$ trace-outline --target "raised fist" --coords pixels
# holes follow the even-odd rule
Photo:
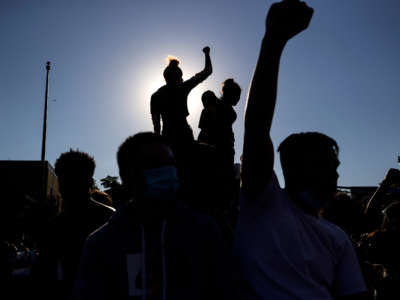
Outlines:
[[[202,50],[207,56],[210,52],[210,47],[207,46],[203,48]]]
[[[285,42],[307,28],[311,20],[314,10],[306,5],[305,2],[301,2],[298,0],[284,0],[278,3],[274,3],[270,8],[266,20],[266,31],[267,35],[274,39],[277,39]]]

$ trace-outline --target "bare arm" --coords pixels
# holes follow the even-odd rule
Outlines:
[[[242,182],[243,192],[249,196],[253,195],[259,192],[264,185],[270,180],[273,171],[274,151],[273,145],[270,136],[270,131],[276,102],[278,77],[280,58],[283,50],[287,41],[300,32],[307,28],[314,11],[303,3],[296,0],[286,0],[281,2],[273,4],[268,13],[266,21],[266,33],[263,39],[259,56],[249,91],[245,116],[245,125],[244,142],[242,162]]]
[[[203,70],[195,75],[191,78],[183,83],[189,91],[191,90],[203,81],[209,77],[212,73],[212,66],[210,54],[210,48],[207,46],[202,50],[205,55],[205,65]]]
[[[152,115],[152,119],[154,131],[155,133],[160,134],[161,132],[161,123],[160,114],[158,113],[153,113]]]

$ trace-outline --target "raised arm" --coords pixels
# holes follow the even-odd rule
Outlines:
[[[212,71],[212,66],[210,54],[210,49],[207,45],[207,47],[204,47],[202,51],[204,52],[205,56],[205,66],[203,72],[208,75],[207,76],[211,75]]]
[[[278,77],[280,58],[283,50],[288,40],[302,31],[307,28],[313,13],[313,9],[309,7],[303,2],[296,0],[285,0],[271,6],[266,19],[266,32],[262,42],[258,60],[252,80],[248,95],[245,117],[245,124],[244,143],[242,161],[242,183],[243,191],[248,197],[257,194],[270,179],[273,171],[274,154],[274,150],[270,135],[270,131],[276,102]]]
[[[203,52],[205,56],[205,65],[203,70],[195,75],[191,78],[183,83],[189,91],[195,87],[210,76],[212,73],[212,66],[210,54],[210,49],[208,46],[203,48]]]

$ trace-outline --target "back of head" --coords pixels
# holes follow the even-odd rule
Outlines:
[[[335,181],[337,177],[336,169],[338,165],[338,154],[339,148],[335,140],[319,132],[306,132],[293,134],[289,136],[282,142],[278,148],[283,173],[287,187],[300,187],[312,184],[320,182],[320,180],[332,180],[331,176],[336,176]]]
[[[95,163],[94,158],[87,153],[70,149],[70,151],[62,153],[55,163],[55,172],[58,178],[60,186],[60,191],[64,198],[70,194],[78,195],[79,194],[83,195],[88,193],[93,184],[93,178],[95,167]]]
[[[217,98],[214,92],[210,90],[207,90],[207,91],[203,93],[201,98],[204,108],[210,107],[210,106],[218,104],[217,103]]]
[[[176,84],[182,82],[182,78],[183,74],[181,69],[179,67],[180,62],[178,59],[170,57],[169,60],[168,65],[164,70],[163,75],[165,80],[168,85],[171,84]]]
[[[222,84],[222,98],[226,101],[227,101],[233,106],[237,105],[238,101],[239,103],[241,93],[241,89],[238,83],[235,82],[233,78],[230,78],[225,80]]]

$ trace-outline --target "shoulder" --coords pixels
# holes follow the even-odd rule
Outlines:
[[[287,196],[280,186],[279,182],[276,175],[274,171],[273,171],[269,180],[267,181],[254,192],[247,191],[247,190],[242,188],[241,193],[241,204],[249,203],[258,204],[256,205],[264,204],[267,202],[271,202],[271,199],[282,198],[287,198]]]
[[[324,230],[326,234],[330,239],[334,246],[336,255],[340,255],[347,252],[349,249],[353,249],[353,245],[349,237],[346,232],[336,225],[327,220],[322,217],[321,216],[320,223]]]
[[[163,96],[162,95],[166,93],[167,87],[165,84],[164,86],[160,87],[157,91],[153,93],[151,97],[151,101],[159,99],[159,98]]]
[[[114,214],[115,210],[113,207],[106,205],[95,200],[91,198],[91,203],[90,201],[93,210],[100,215],[103,216],[108,219]]]

